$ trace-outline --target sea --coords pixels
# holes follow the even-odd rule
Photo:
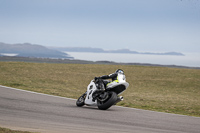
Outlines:
[[[76,59],[82,60],[95,61],[109,61],[119,63],[146,63],[150,64],[169,65],[184,66],[189,67],[200,67],[200,53],[182,53],[186,56],[167,55],[157,55],[137,54],[119,53],[100,53],[82,52],[65,52]]]

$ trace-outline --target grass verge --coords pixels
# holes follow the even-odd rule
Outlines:
[[[117,69],[120,68],[124,70],[126,75],[127,81],[130,85],[128,89],[122,94],[125,100],[119,103],[118,105],[156,111],[180,114],[200,117],[200,69],[191,69],[169,68],[165,67],[145,66],[123,65],[110,65],[88,64],[59,64],[37,63],[13,62],[0,62],[0,84],[3,85],[37,92],[66,97],[73,98],[77,98],[86,91],[86,88],[89,83],[95,76],[99,76],[112,73]]]

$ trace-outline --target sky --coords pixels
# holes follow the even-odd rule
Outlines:
[[[200,0],[0,0],[0,42],[12,44],[21,43],[26,43],[37,44],[45,46],[74,47],[82,47],[103,48],[104,50],[127,49],[144,52],[152,51],[159,52],[167,52],[171,51],[180,52],[200,52]]]

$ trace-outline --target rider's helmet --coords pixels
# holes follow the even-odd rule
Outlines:
[[[117,69],[115,73],[122,74],[124,74],[124,71],[121,69]]]

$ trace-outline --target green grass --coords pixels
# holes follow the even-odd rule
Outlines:
[[[30,133],[32,132],[25,131],[11,130],[12,129],[2,128],[0,126],[0,133]]]
[[[122,94],[124,97],[124,101],[120,102],[118,105],[127,107],[131,107],[149,110],[172,113],[188,115],[193,116],[200,116],[200,69],[186,69],[161,67],[145,66],[123,65],[110,65],[88,64],[59,64],[37,63],[11,62],[0,62],[0,84],[3,85],[32,91],[55,95],[72,98],[77,98],[86,91],[86,88],[89,83],[95,76],[99,76],[112,73],[117,69],[120,68],[124,70],[126,75],[127,81],[130,85],[128,89]]]

